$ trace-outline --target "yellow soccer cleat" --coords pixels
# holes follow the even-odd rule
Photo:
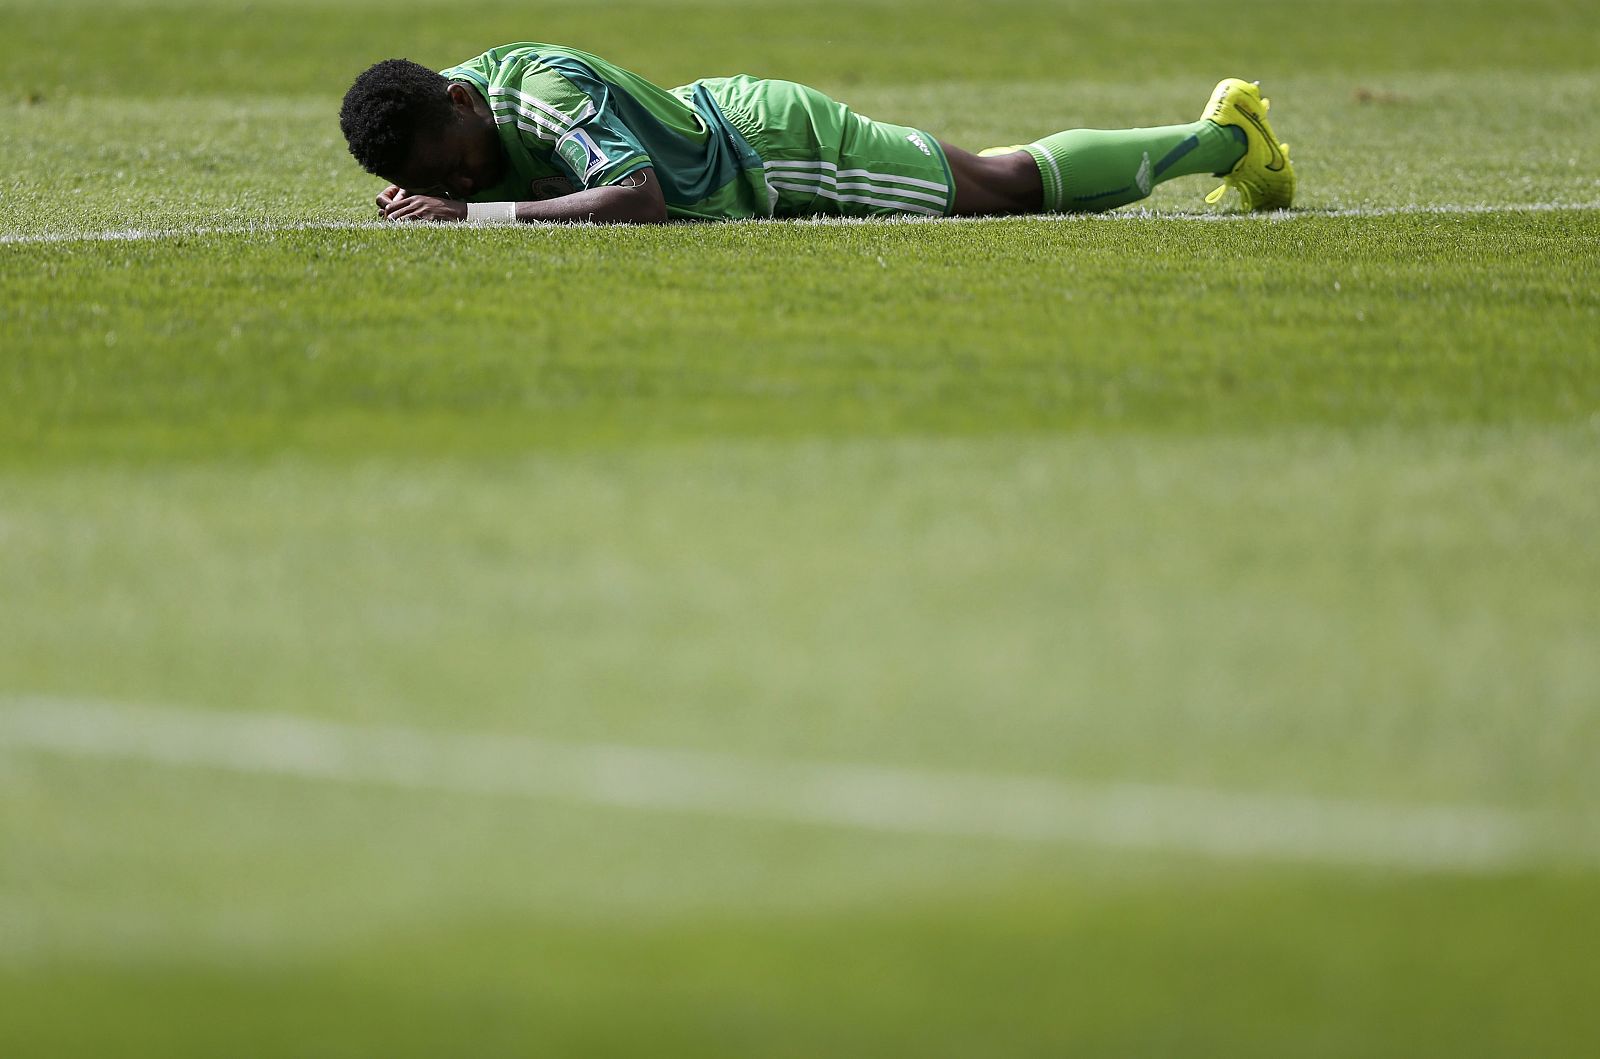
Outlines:
[[[987,157],[1007,155],[1024,149],[1022,145],[1014,145],[1006,147],[992,147],[984,149],[978,152],[978,157]]]
[[[1217,203],[1230,187],[1237,190],[1245,211],[1258,211],[1288,208],[1292,204],[1297,180],[1289,156],[1288,144],[1279,142],[1266,118],[1271,102],[1261,96],[1259,83],[1229,77],[1218,84],[1202,116],[1220,125],[1233,125],[1243,129],[1247,141],[1245,155],[1225,177],[1223,184],[1205,198],[1208,205]]]

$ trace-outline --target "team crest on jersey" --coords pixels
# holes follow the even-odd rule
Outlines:
[[[555,146],[555,152],[576,173],[580,174],[585,179],[595,174],[607,164],[608,159],[591,136],[583,130],[575,128],[568,132],[558,140]]]

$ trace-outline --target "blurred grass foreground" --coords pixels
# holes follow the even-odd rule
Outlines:
[[[652,0],[572,7],[256,0],[0,0],[0,1057],[881,1056],[1595,1056],[1600,822],[1600,18],[1591,2],[1327,1],[1227,11],[1191,0],[762,4]],[[796,79],[973,149],[1062,129],[1188,120],[1222,75],[1261,77],[1301,171],[1300,211],[1263,220],[1206,212],[1204,179],[1163,185],[1143,212],[979,223],[383,229],[334,123],[339,97],[359,69],[394,54],[440,66],[527,37],[582,46],[667,84],[740,71]]]

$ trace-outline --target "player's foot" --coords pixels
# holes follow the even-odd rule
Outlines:
[[[1287,208],[1292,203],[1296,185],[1296,177],[1288,155],[1289,147],[1277,139],[1267,120],[1270,102],[1261,96],[1259,83],[1229,77],[1217,85],[1202,117],[1220,125],[1232,125],[1242,129],[1246,138],[1245,154],[1229,173],[1223,174],[1224,184],[1206,197],[1206,203],[1217,203],[1230,187],[1237,190],[1244,210],[1257,211]]]
[[[978,152],[978,157],[985,157],[1002,156],[1024,150],[1023,145],[1014,145],[1005,147],[992,147],[983,149]]]

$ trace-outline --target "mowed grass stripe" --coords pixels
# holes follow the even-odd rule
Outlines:
[[[45,698],[12,698],[0,710],[0,748],[277,776],[564,801],[640,810],[705,814],[905,833],[1185,852],[1230,859],[1276,859],[1410,871],[1473,872],[1503,870],[1549,859],[1536,845],[1537,817],[1483,806],[1407,806],[1127,783],[1075,784],[1049,779],[836,763],[764,760],[734,755],[616,745],[563,743],[518,736],[342,724],[283,714],[224,713]]]
[[[1288,426],[1586,421],[1600,406],[1595,252],[1600,212],[1306,219],[1289,224],[1194,224],[1136,217],[1106,223],[1011,220],[981,225],[707,225],[666,228],[290,231],[154,242],[13,244],[12,358],[0,396],[0,465],[89,458],[209,457],[293,450],[341,460],[371,452],[462,453],[722,437],[1012,433],[1091,428],[1256,432]]]
[[[1362,219],[1416,215],[1463,216],[1563,212],[1591,212],[1600,210],[1600,202],[1532,202],[1497,204],[1421,204],[1412,206],[1298,209],[1248,213],[1234,211],[1205,213],[1132,208],[1108,213],[1050,215],[1027,218],[1036,223],[1091,223],[1136,220],[1162,220],[1180,222],[1265,222],[1280,223],[1312,219]],[[227,226],[191,226],[161,229],[139,229],[0,235],[0,244],[41,244],[83,242],[134,242],[176,238],[318,231],[383,231],[412,230],[405,226],[379,221],[328,221],[281,222],[256,222]],[[831,227],[1016,223],[1016,217],[901,217],[889,218],[821,217],[804,219],[760,219],[731,222],[743,226],[802,225]],[[486,227],[504,227],[492,223],[451,226],[450,230],[462,231]],[[575,224],[562,227],[613,227],[604,225]]]

